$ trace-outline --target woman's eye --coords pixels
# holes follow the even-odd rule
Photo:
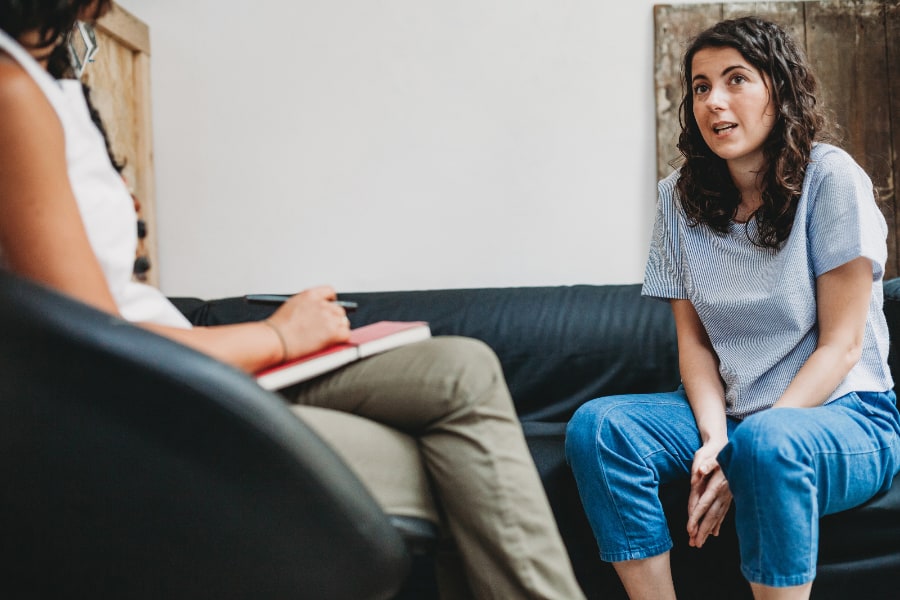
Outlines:
[[[698,84],[694,86],[694,93],[695,95],[699,95],[703,94],[707,92],[709,88],[706,84]]]
[[[742,75],[736,74],[731,78],[731,82],[734,84],[740,84],[746,81],[746,78]]]

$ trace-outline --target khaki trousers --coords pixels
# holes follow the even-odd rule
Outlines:
[[[363,360],[286,391],[298,414],[323,436],[360,476],[387,513],[435,519],[439,516],[458,549],[471,591],[475,598],[520,599],[536,598],[570,600],[583,598],[523,435],[497,358],[486,344],[466,338],[438,337]]]

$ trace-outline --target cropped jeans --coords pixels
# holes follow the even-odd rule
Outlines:
[[[727,422],[729,441],[717,457],[734,497],[735,517],[743,575],[752,583],[780,587],[804,584],[814,580],[818,548],[818,517],[849,509],[888,489],[900,466],[900,424],[893,391],[881,393],[865,392],[850,393],[826,405],[813,408],[782,408],[763,410],[741,421],[729,418]],[[603,560],[612,562],[646,558],[664,553],[673,546],[658,493],[659,485],[689,477],[694,454],[701,444],[694,417],[683,389],[669,393],[615,396],[590,400],[575,413],[567,428],[566,453]]]

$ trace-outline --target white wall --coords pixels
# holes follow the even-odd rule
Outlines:
[[[161,286],[167,294],[211,297],[255,291],[292,291],[327,282],[344,291],[421,288],[637,282],[641,279],[655,196],[652,1],[536,0],[260,0],[235,4],[212,0],[120,0],[120,4],[150,25]]]

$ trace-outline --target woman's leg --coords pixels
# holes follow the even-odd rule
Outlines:
[[[442,524],[418,444],[413,437],[368,419],[344,412],[306,405],[295,405],[291,408],[303,421],[328,443],[356,474],[387,514],[424,519],[438,525]]]
[[[369,358],[288,391],[300,403],[349,412],[405,432],[416,438],[450,531],[465,563],[470,585],[479,598],[583,598],[519,424],[497,358],[485,344],[464,338],[436,338]]]
[[[671,571],[669,552],[667,551],[662,554],[642,559],[627,560],[613,563],[614,568],[631,600],[675,600],[676,596]]]
[[[436,576],[441,594],[441,600],[465,600],[473,597],[455,542],[447,537],[446,525],[433,496],[432,486],[417,439],[407,434],[369,419],[346,412],[313,406],[294,404],[291,409],[336,451],[362,482],[387,514],[425,519],[440,527],[441,531],[435,550]]]
[[[766,410],[749,417],[734,429],[718,460],[725,473],[735,500],[736,524],[741,552],[742,570],[759,598],[807,597],[816,569],[820,516],[848,509],[861,504],[889,486],[900,465],[900,445],[897,440],[897,414],[892,393],[852,393],[824,406],[806,409],[780,408]]]
[[[672,543],[658,491],[660,484],[689,476],[694,453],[701,444],[692,412],[683,390],[672,393],[618,396],[597,399],[585,404],[576,412],[567,429],[566,450],[586,512],[599,546],[602,560],[613,562],[631,598],[675,598],[667,556]]]

